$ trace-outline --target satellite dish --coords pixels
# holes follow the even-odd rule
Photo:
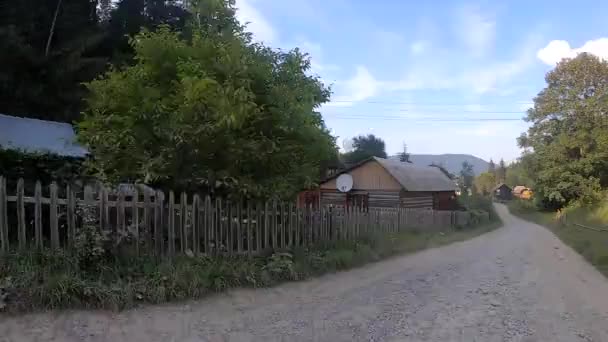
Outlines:
[[[351,175],[349,174],[343,174],[338,177],[336,181],[337,189],[341,192],[347,192],[351,190],[353,185],[353,180]]]

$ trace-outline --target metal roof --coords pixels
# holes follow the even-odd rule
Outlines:
[[[421,166],[383,158],[372,157],[377,162],[390,174],[408,191],[456,191],[456,186],[455,182],[446,176],[439,168],[431,166]]]
[[[17,117],[0,114],[0,148],[19,150],[36,153],[50,153],[62,156],[75,157],[83,157],[87,155],[88,151],[76,142],[76,136],[72,125],[68,123],[64,123],[28,118]]]

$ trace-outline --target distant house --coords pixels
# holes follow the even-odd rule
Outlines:
[[[429,166],[419,166],[394,160],[372,157],[348,168],[322,182],[317,190],[301,192],[298,201],[299,205],[323,205],[370,207],[387,207],[420,208],[443,210],[451,210],[457,208],[456,195],[455,197],[456,185],[440,168]],[[339,192],[336,181],[341,174],[348,174],[352,177],[353,183],[352,189],[347,192]]]
[[[16,117],[0,114],[0,149],[15,150],[32,153],[49,153],[67,157],[83,158],[88,154],[87,150],[76,142],[76,136],[73,128],[71,124],[37,119]]]
[[[525,186],[523,186],[519,185],[521,186],[516,186],[514,187],[512,192],[513,196],[522,199],[531,199],[533,195],[533,191]]]
[[[507,185],[503,183],[499,183],[493,190],[493,195],[495,199],[500,200],[511,200],[512,198],[512,189]]]

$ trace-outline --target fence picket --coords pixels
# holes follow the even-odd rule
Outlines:
[[[262,244],[262,214],[261,209],[262,207],[261,202],[257,202],[255,206],[256,217],[255,232],[256,246],[255,250],[257,254],[261,254]]]
[[[193,195],[192,210],[191,218],[192,236],[192,252],[196,255],[200,255],[200,236],[201,236],[200,232],[201,226],[200,217],[201,215],[200,210],[200,198],[198,194]]]
[[[144,191],[143,196],[143,226],[142,228],[146,237],[146,247],[151,249],[153,245],[153,239],[152,241],[153,231],[152,226],[150,223],[150,209],[152,209],[151,205],[150,196],[148,191]]]
[[[189,237],[188,228],[188,219],[189,215],[188,210],[188,198],[186,193],[182,191],[180,202],[180,221],[181,231],[180,242],[181,252],[184,253],[188,250],[189,243],[188,241]]]
[[[100,187],[99,192],[99,211],[100,219],[99,217],[100,227],[100,231],[101,231],[105,230],[108,226],[108,220],[106,215],[107,203],[107,195],[106,190],[104,187]]]
[[[26,229],[25,216],[24,193],[24,182],[23,178],[19,178],[17,185],[17,193],[16,204],[18,224],[18,244],[20,250],[25,250],[26,246]]]
[[[140,237],[140,232],[139,209],[138,205],[139,199],[139,193],[136,187],[132,196],[132,230],[135,237],[135,241],[136,255],[139,256],[140,254],[140,246],[141,242]]]
[[[168,245],[167,252],[170,257],[175,256],[175,207],[174,209],[175,203],[175,196],[173,191],[170,191],[169,195],[168,214]]]
[[[35,185],[34,202],[35,202],[34,213],[34,219],[35,241],[36,247],[39,251],[43,248],[42,233],[42,186],[40,181],[37,181]],[[2,225],[1,222],[2,218],[0,216],[0,226]],[[0,207],[2,204],[1,199],[0,201]]]
[[[8,225],[7,200],[6,178],[0,176],[0,236],[2,252],[7,253],[9,250]]]
[[[242,225],[243,221],[242,216],[242,202],[240,199],[237,206],[237,214],[236,212],[237,218],[236,222],[237,224],[237,230],[236,234],[237,238],[237,253],[239,254],[243,253],[243,234]]]
[[[251,208],[252,202],[248,202],[246,203],[247,207],[247,223],[246,227],[247,245],[247,253],[249,257],[251,257],[253,253],[252,230],[252,217],[253,219]]]
[[[116,211],[117,215],[117,222],[115,231],[123,233],[125,232],[125,207],[124,203],[125,199],[125,196],[123,191],[119,191],[117,197]]]
[[[234,217],[238,217],[238,210],[235,204],[230,201],[227,205],[226,213],[227,217],[225,232],[225,236],[226,246],[227,250],[230,255],[234,255],[234,242],[236,239],[235,225],[236,225]],[[237,247],[237,253],[238,251],[238,245]]]
[[[270,242],[270,233],[269,210],[270,210],[268,202],[265,202],[264,207],[264,247],[265,249],[269,249],[271,247]]]
[[[73,248],[74,244],[75,237],[76,231],[76,200],[74,192],[68,184],[66,194],[67,192],[67,209],[66,213],[67,223],[67,243],[69,248]]]
[[[211,201],[210,196],[206,196],[205,201],[204,223],[203,236],[203,248],[204,246],[203,252],[207,255],[211,255],[210,246],[211,242],[210,238],[213,225],[213,215]]]
[[[50,186],[50,208],[49,215],[50,219],[51,241],[51,248],[55,249],[60,247],[59,233],[58,228],[58,203],[57,192],[58,190],[57,185],[54,181]]]
[[[160,191],[155,192],[154,219],[154,235],[155,253],[157,257],[163,256],[164,252],[163,242],[164,238],[163,230],[163,226],[164,218],[163,220],[164,202],[164,194]]]

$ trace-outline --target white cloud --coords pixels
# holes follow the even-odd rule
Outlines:
[[[423,40],[417,40],[410,45],[410,50],[412,54],[417,55],[424,53],[429,48],[430,44],[430,42]]]
[[[579,48],[571,48],[569,42],[562,40],[554,40],[550,42],[543,48],[537,52],[537,57],[546,64],[551,65],[555,65],[564,58],[575,58],[579,53],[586,52],[595,55],[605,60],[608,60],[608,38],[599,38],[599,39],[587,41],[584,45]]]
[[[473,56],[480,57],[486,54],[491,47],[493,46],[495,38],[496,23],[493,19],[483,13],[479,7],[473,6],[465,6],[458,9],[456,13],[456,31]]]
[[[240,23],[247,25],[247,30],[254,34],[254,40],[261,42],[268,43],[277,42],[278,36],[277,32],[266,18],[251,4],[250,0],[237,0],[236,5],[237,9],[236,16]]]
[[[355,102],[364,101],[376,95],[382,86],[382,82],[378,81],[374,77],[366,67],[361,65],[356,67],[356,71],[354,76],[346,81],[337,83],[339,87],[341,95],[334,98],[337,102],[326,104],[329,106],[350,106]]]

